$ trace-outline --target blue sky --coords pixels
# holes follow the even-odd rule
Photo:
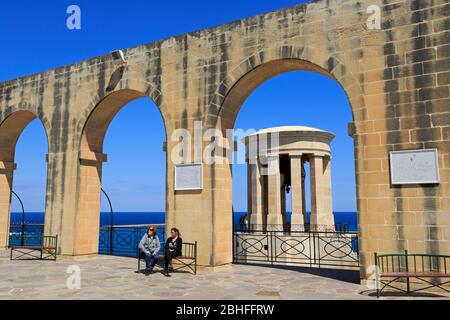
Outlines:
[[[1,3],[0,18],[0,36],[3,45],[0,51],[0,81],[14,78],[71,63],[110,52],[115,49],[131,47],[176,35],[228,22],[249,16],[293,5],[304,1],[273,0],[257,1],[242,0],[216,1],[167,1],[129,0],[125,2],[100,0],[92,1],[19,1]],[[353,141],[346,133],[347,123],[351,121],[350,107],[343,91],[337,83],[321,75],[307,72],[290,72],[274,78],[261,85],[244,104],[236,122],[236,128],[262,128],[279,125],[304,125],[316,127],[333,132],[337,136],[332,144],[333,159],[332,163],[333,203],[335,211],[355,211],[355,187]],[[159,113],[150,99],[141,99],[132,102],[120,111],[108,130],[104,148],[109,160],[104,166],[103,185],[111,197],[116,211],[164,211],[165,155],[162,151],[162,143],[165,138],[163,124]],[[25,130],[19,140],[16,151],[16,162],[18,166],[14,178],[14,190],[22,196],[27,211],[43,211],[45,194],[47,145],[44,131],[39,121],[34,121]],[[234,165],[233,203],[236,211],[246,210],[246,165]],[[71,3],[81,7],[81,30],[67,30],[66,25],[66,9]],[[13,200],[13,212],[18,210],[18,204]],[[102,201],[102,209],[107,210],[106,201]]]

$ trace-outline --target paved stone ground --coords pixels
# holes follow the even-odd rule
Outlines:
[[[136,272],[136,260],[132,258],[104,256],[88,260],[76,261],[60,260],[56,262],[50,261],[26,261],[22,260],[10,261],[8,251],[0,250],[0,299],[179,299],[187,300],[204,299],[344,299],[374,299],[372,290],[357,284],[358,273],[353,271],[322,270],[295,267],[273,268],[267,266],[235,265],[216,272],[199,272],[197,276],[187,273],[175,272],[169,279],[158,273],[147,276]],[[81,272],[81,290],[69,290],[65,284],[70,274],[66,272],[69,265],[79,265]],[[385,299],[416,299],[418,298],[392,295]]]

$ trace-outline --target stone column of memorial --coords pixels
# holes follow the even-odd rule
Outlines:
[[[332,208],[331,175],[331,159],[330,142],[334,138],[334,134],[318,129],[301,126],[286,126],[264,129],[246,137],[242,140],[246,145],[248,168],[248,204],[251,226],[266,230],[286,230],[286,192],[291,192],[291,217],[289,225],[291,231],[305,231],[305,224],[310,224],[309,229],[314,231],[327,230],[334,230],[334,220]],[[310,221],[306,220],[305,191],[305,181],[306,173],[304,167],[306,160],[310,163],[311,214]]]

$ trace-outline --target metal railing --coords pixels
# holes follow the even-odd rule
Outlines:
[[[23,202],[19,196],[15,191],[11,190],[11,195],[15,196],[19,202],[21,207],[22,216],[21,225],[22,227],[21,232],[23,236],[25,233],[24,227],[25,225],[25,211]],[[21,245],[24,245],[24,240],[22,240],[21,243]]]
[[[143,236],[147,231],[148,225],[117,225],[115,226],[101,226],[99,236],[99,254],[114,255],[136,257],[138,253],[138,245]],[[165,224],[150,224],[157,227],[157,234],[161,243],[161,249],[162,251],[165,240]]]
[[[267,263],[272,265],[279,264],[297,264],[312,267],[321,267],[323,266],[332,267],[359,268],[359,259],[358,236],[357,232],[349,232],[345,233],[339,232],[299,231],[261,231],[251,230],[245,231],[233,230],[233,259],[235,263]]]
[[[44,232],[44,225],[35,223],[16,223],[10,225],[9,241],[8,243],[9,247],[14,246],[27,246],[38,245],[41,243]]]
[[[270,224],[249,224],[251,225],[239,224],[235,225],[234,228],[237,231],[277,231],[288,232],[292,231],[299,232],[297,231],[306,232],[327,232],[346,233],[350,232],[349,229],[349,223],[343,224],[327,225],[323,225],[299,224],[276,224],[278,225]]]
[[[139,242],[147,230],[149,225],[127,225],[105,226],[100,226],[99,239],[99,254],[126,256],[130,256],[134,257],[137,255]],[[9,246],[36,246],[40,245],[44,231],[44,224],[27,224],[17,223],[10,225]],[[157,233],[161,242],[162,251],[165,239],[165,224],[151,224],[157,227]]]

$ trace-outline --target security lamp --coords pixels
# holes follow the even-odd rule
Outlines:
[[[125,57],[124,54],[122,50],[116,50],[111,52],[115,64],[122,65],[126,63]]]

